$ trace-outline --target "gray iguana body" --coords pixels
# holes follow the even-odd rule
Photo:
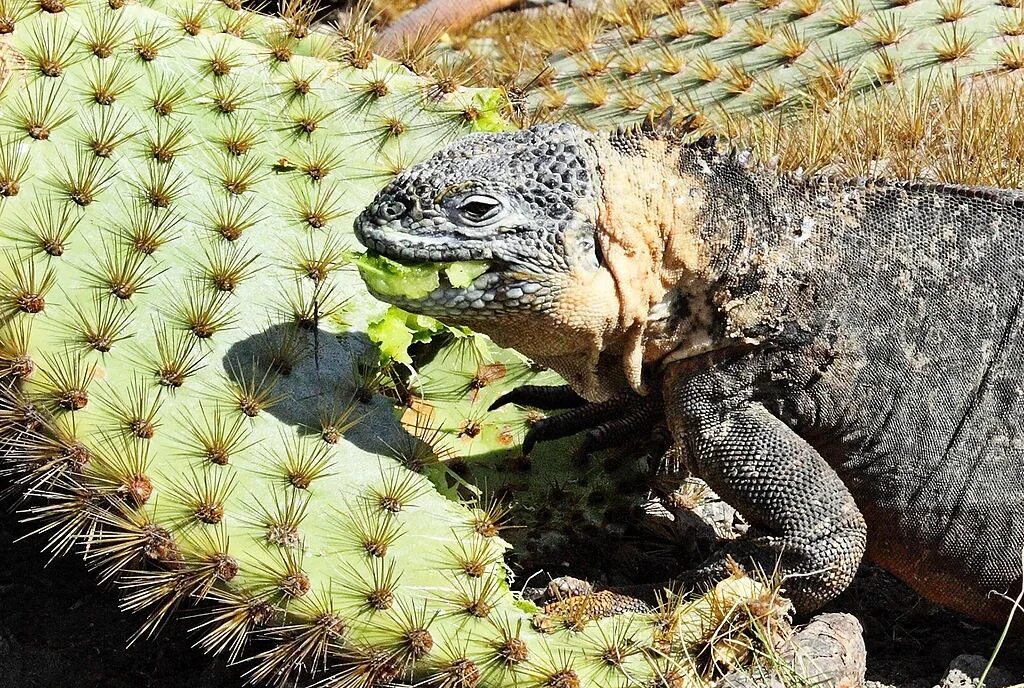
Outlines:
[[[657,399],[684,463],[752,523],[752,532],[724,549],[740,562],[789,575],[785,586],[798,609],[809,612],[846,588],[865,554],[929,598],[989,622],[1003,619],[1010,605],[996,594],[1020,590],[1024,523],[1024,193],[904,182],[836,181],[771,172],[701,142],[686,145],[665,134],[635,132],[596,137],[570,125],[552,125],[514,133],[471,136],[398,176],[358,218],[356,235],[373,251],[403,261],[488,260],[492,267],[466,290],[444,285],[422,299],[399,306],[471,327],[557,370],[588,401]],[[697,572],[698,577],[726,576],[725,560],[717,557]]]

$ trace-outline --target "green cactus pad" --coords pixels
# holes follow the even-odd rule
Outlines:
[[[504,508],[487,501],[459,502],[447,459],[506,448],[521,436],[523,410],[455,433],[458,454],[444,454],[428,422],[403,430],[388,394],[414,407],[419,402],[397,387],[373,340],[392,342],[391,358],[440,329],[370,299],[349,260],[351,218],[394,173],[465,132],[501,128],[496,91],[450,89],[371,55],[363,31],[345,39],[311,30],[309,7],[289,1],[280,19],[251,14],[226,1],[0,0],[0,249],[0,371],[6,383],[0,407],[4,468],[27,498],[24,512],[53,554],[79,550],[101,575],[123,589],[123,608],[147,614],[140,635],[153,634],[170,614],[187,605],[199,646],[246,663],[249,680],[283,686],[301,682],[356,688],[422,680],[448,688],[518,685],[560,688],[677,685],[697,679],[696,650],[722,622],[738,629],[744,601],[767,594],[748,580],[731,581],[688,605],[669,601],[655,612],[561,625],[534,621],[532,606],[513,595],[504,556]],[[478,369],[463,361],[425,372],[428,392],[459,384]],[[500,383],[456,402],[450,417],[479,414]],[[447,266],[449,280],[468,281],[481,266]],[[503,366],[539,374],[510,357]]]
[[[455,42],[458,52],[481,60],[486,66],[483,83],[505,84],[523,72],[539,75],[527,85],[534,117],[549,120],[570,118],[597,129],[635,123],[674,104],[679,114],[696,113],[696,123],[728,124],[730,118],[757,115],[793,106],[826,105],[839,96],[893,83],[954,76],[961,78],[1024,68],[1024,13],[1019,0],[741,0],[706,3],[695,0],[600,1],[594,9],[556,9],[486,22]]]

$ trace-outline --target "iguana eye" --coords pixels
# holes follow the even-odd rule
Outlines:
[[[461,219],[471,224],[478,224],[486,222],[497,216],[502,207],[501,203],[491,197],[478,194],[474,194],[465,198],[458,204],[457,209]]]

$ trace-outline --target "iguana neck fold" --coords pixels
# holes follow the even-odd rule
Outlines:
[[[581,300],[605,305],[602,317],[591,319],[586,355],[589,365],[581,371],[578,360],[553,360],[546,363],[567,377],[581,395],[598,401],[629,390],[645,395],[644,369],[665,359],[693,356],[727,344],[709,288],[721,279],[721,271],[730,263],[731,247],[745,245],[733,237],[718,237],[713,216],[709,218],[707,177],[715,173],[708,167],[693,169],[685,158],[694,154],[674,141],[635,134],[594,141],[601,184],[597,213],[597,240],[601,250],[603,279],[583,279],[565,284],[557,311],[573,311]],[[729,202],[743,202],[738,196]]]

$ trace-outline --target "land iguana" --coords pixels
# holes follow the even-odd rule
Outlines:
[[[407,264],[486,260],[488,268],[466,287],[453,286],[442,273],[438,287],[419,299],[381,295],[405,309],[475,329],[559,372],[572,387],[517,390],[505,401],[577,408],[537,426],[526,443],[597,424],[590,437],[632,421],[640,429],[663,417],[686,467],[746,517],[752,529],[683,581],[712,580],[727,576],[730,561],[784,575],[786,592],[799,612],[810,612],[846,589],[865,555],[930,599],[987,622],[1003,621],[1020,586],[1024,520],[1024,192],[907,181],[845,180],[777,171],[704,138],[691,143],[659,126],[598,135],[564,123],[507,133],[471,135],[400,174],[381,191],[354,223],[359,240],[378,255]]]

